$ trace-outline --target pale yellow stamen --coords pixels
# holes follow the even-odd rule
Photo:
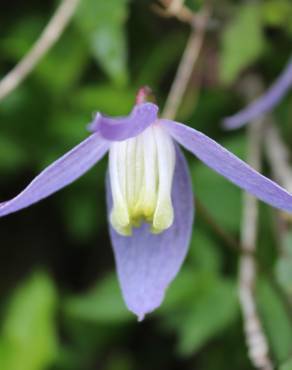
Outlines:
[[[131,235],[132,227],[139,227],[145,221],[151,224],[151,229],[153,233],[159,233],[171,226],[173,222],[173,210],[171,198],[172,182],[175,164],[175,151],[173,142],[167,132],[157,124],[153,124],[142,133],[136,137],[120,142],[113,143],[110,150],[110,179],[113,201],[113,208],[111,214],[111,222],[116,231],[123,235]]]

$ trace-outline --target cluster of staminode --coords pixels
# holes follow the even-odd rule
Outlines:
[[[109,153],[109,161],[110,181],[113,199],[113,207],[110,218],[112,225],[117,231],[123,235],[132,235],[132,227],[139,227],[143,221],[149,222],[151,225],[150,231],[154,233],[159,233],[168,228],[172,225],[174,216],[171,197],[172,183],[175,165],[175,147],[172,139],[165,129],[157,122],[153,123],[140,134],[138,136],[119,142],[112,143]],[[136,102],[142,104],[145,98],[144,89],[139,91]]]

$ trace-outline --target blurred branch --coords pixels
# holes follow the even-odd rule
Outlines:
[[[32,71],[41,59],[52,47],[60,37],[73,15],[78,5],[80,0],[63,0],[57,9],[55,13],[38,39],[28,53],[23,58],[0,82],[0,101],[10,94],[14,90],[18,87],[21,83]]]
[[[280,184],[290,192],[292,192],[292,167],[289,159],[290,159],[289,151],[282,138],[278,129],[270,117],[266,130],[265,138],[266,150],[266,154],[268,159],[271,166],[272,171],[275,178]]]
[[[266,154],[270,164],[273,176],[276,180],[276,181],[290,192],[292,191],[292,166],[290,160],[290,155],[289,150],[281,136],[280,132],[272,117],[269,117],[269,121],[265,133],[265,144]],[[286,241],[292,229],[292,219],[291,215],[280,211],[275,211],[277,239],[279,246],[279,253],[284,259],[290,258],[289,253],[287,256],[287,248]],[[287,298],[291,306],[291,292],[286,290]],[[291,311],[289,311],[289,319],[291,315]]]
[[[183,22],[190,23],[192,23],[194,16],[192,12],[189,8],[184,5],[184,0],[161,0],[159,1],[161,5],[161,6],[155,4],[151,6],[155,12],[161,16],[166,17],[175,17],[179,20]]]
[[[171,13],[175,14],[176,13],[186,9],[187,11],[188,9],[188,8],[184,6],[184,4],[185,0],[172,0],[168,8],[170,12]],[[169,1],[167,0],[159,0],[163,3],[167,3]]]
[[[257,254],[256,250],[252,250],[241,245],[239,241],[228,232],[220,226],[214,218],[209,211],[200,200],[196,197],[196,210],[202,217],[206,223],[214,233],[216,235],[222,240],[224,246],[228,247],[232,251],[239,255],[251,255],[257,262],[257,267],[259,271],[263,273],[268,280],[270,284],[273,288],[278,297],[282,303],[292,327],[292,318],[291,314],[292,310],[292,306],[290,301],[287,297],[281,286],[270,271],[270,269],[260,261],[259,257]]]
[[[247,193],[244,193],[243,218],[241,232],[241,244],[244,251],[248,252],[241,255],[239,263],[239,294],[244,321],[245,333],[249,356],[252,363],[257,369],[269,370],[274,368],[269,355],[269,350],[268,343],[261,322],[256,303],[255,295],[257,268],[254,254],[256,250],[258,226],[258,202],[256,198]],[[256,171],[261,171],[261,154],[264,119],[259,119],[248,126],[247,130],[248,148],[248,157],[247,161]],[[250,101],[260,88],[258,81],[251,76],[244,87],[245,94]]]
[[[255,253],[253,252],[248,252],[243,249],[238,241],[230,234],[221,227],[213,217],[208,210],[201,201],[197,198],[196,199],[196,208],[199,214],[203,217],[205,221],[210,227],[215,234],[223,241],[225,245],[229,247],[230,249],[239,254],[244,253]]]
[[[162,116],[168,119],[174,119],[182,100],[189,81],[194,67],[197,61],[201,51],[209,18],[210,16],[210,6],[207,4],[200,13],[193,15],[193,23],[196,27],[193,27],[182,58],[179,65],[177,72],[166,101]]]

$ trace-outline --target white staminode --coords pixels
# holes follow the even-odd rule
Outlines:
[[[109,157],[110,181],[113,200],[113,206],[110,219],[112,225],[119,234],[126,235],[131,235],[133,226],[137,227],[144,221],[151,223],[151,229],[153,233],[159,233],[171,226],[173,221],[173,210],[171,198],[172,183],[175,164],[175,150],[173,141],[167,132],[157,124],[153,124],[142,133],[136,137],[120,142],[115,142],[111,145]]]

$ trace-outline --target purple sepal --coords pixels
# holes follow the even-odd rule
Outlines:
[[[88,126],[89,130],[95,132],[100,132],[102,136],[106,139],[110,141],[122,141],[132,137],[134,137],[141,133],[151,124],[157,120],[158,108],[155,104],[151,103],[143,103],[141,104],[135,105],[132,111],[129,116],[123,117],[111,118],[98,113],[97,114],[94,121]]]
[[[110,226],[110,234],[113,247],[119,280],[124,299],[129,309],[137,315],[139,321],[143,320],[144,316],[148,313],[159,307],[163,300],[167,288],[177,274],[186,255],[188,248],[191,235],[194,212],[194,203],[191,182],[185,159],[177,147],[176,165],[173,184],[172,197],[174,209],[174,223],[170,228],[160,234],[155,235],[149,232],[149,224],[144,224],[140,227],[133,230],[133,234],[131,237],[121,236]],[[112,199],[109,180],[107,178],[107,199],[108,215],[112,207]]]
[[[163,119],[158,122],[163,124],[173,138],[184,147],[196,156],[208,166],[238,186],[265,202],[277,208],[290,212],[292,212],[292,195],[284,189],[271,180],[260,174],[240,159],[223,147],[202,133],[194,129],[173,121]]]
[[[223,120],[223,124],[224,128],[229,129],[235,129],[240,127],[251,121],[256,119],[262,116],[267,112],[272,110],[281,100],[290,88],[292,84],[292,57],[281,74],[271,87],[267,90],[265,94],[253,102],[245,108],[234,115],[229,117],[227,117]]]
[[[94,120],[90,123],[87,125],[87,130],[92,133],[96,133],[99,132],[99,120],[102,116],[100,112],[97,112],[95,115]]]
[[[6,202],[0,203],[0,217],[17,211],[27,207],[45,198],[76,180],[91,168],[95,164],[96,164],[107,151],[109,147],[109,143],[100,136],[100,134],[93,134],[48,167],[42,172],[18,195],[14,198]]]

